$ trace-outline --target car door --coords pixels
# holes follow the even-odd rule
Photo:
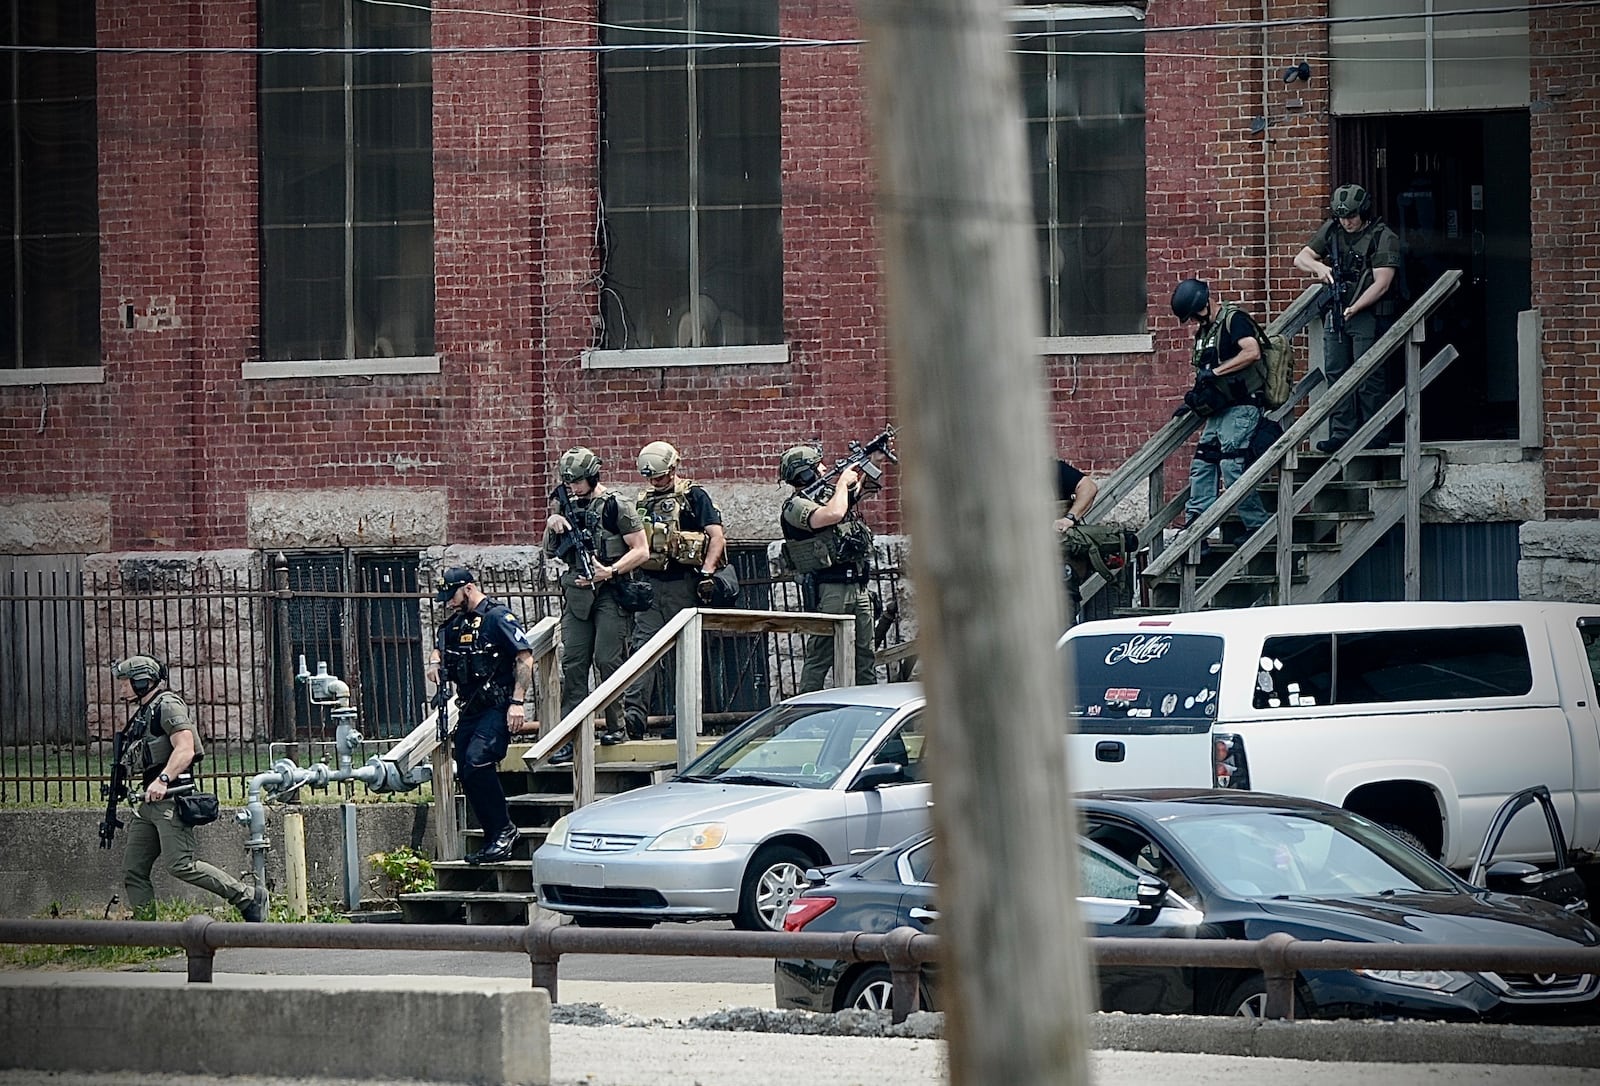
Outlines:
[[[865,789],[852,788],[846,793],[847,833],[851,862],[859,861],[896,844],[926,828],[931,818],[932,793],[923,762],[925,713],[918,711],[905,718],[874,749],[871,755],[856,771],[856,778],[874,765],[897,765],[901,770],[891,778]]]
[[[1584,916],[1591,915],[1584,881],[1570,861],[1565,844],[1565,838],[1549,789],[1540,785],[1524,789],[1508,798],[1495,813],[1469,875],[1470,883],[1496,891],[1538,898]],[[1543,825],[1549,837],[1554,864],[1543,870],[1532,864],[1509,860],[1496,862],[1495,853],[1505,839],[1507,831],[1519,814],[1532,804],[1542,811]],[[1532,816],[1531,812],[1518,821],[1525,828]]]
[[[1090,936],[1126,938],[1193,938],[1202,917],[1189,903],[1169,890],[1159,907],[1153,908],[1138,901],[1141,871],[1106,850],[1080,837],[1078,850],[1080,879],[1079,914]],[[1181,967],[1100,965],[1097,969],[1101,1010],[1131,1013],[1189,1013],[1194,1008],[1193,970]]]

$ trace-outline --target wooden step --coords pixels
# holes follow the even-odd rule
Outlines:
[[[530,893],[428,891],[399,895],[401,909],[407,923],[465,923],[469,925],[526,925],[530,915],[538,909],[536,894]]]
[[[471,866],[462,860],[435,862],[434,869],[438,892],[496,892],[527,893],[532,891],[532,869],[528,859],[514,859]]]

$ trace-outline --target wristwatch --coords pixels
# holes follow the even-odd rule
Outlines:
[[[1069,512],[1064,515],[1063,519],[1070,520],[1075,525],[1079,523],[1079,519],[1076,514]]]
[[[157,779],[164,784],[170,784],[170,779],[167,773],[160,773]]]

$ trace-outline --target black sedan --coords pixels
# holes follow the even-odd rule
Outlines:
[[[1091,934],[1128,935],[1142,931],[1105,913],[1106,907],[1137,919],[1113,890],[1101,901],[1088,864],[1095,858],[1121,859],[1118,869],[1167,889],[1158,916],[1181,921],[1185,935],[1253,941],[1278,931],[1306,940],[1533,947],[1600,946],[1600,928],[1551,902],[1477,888],[1364,818],[1314,801],[1246,792],[1164,790],[1089,794],[1078,797],[1085,835],[1097,848],[1082,845],[1084,898],[1079,900]],[[1600,977],[1589,974],[1470,973],[1435,970],[1329,970],[1302,972],[1296,982],[1296,1017],[1397,1017],[1460,1021],[1591,1024],[1600,1020]],[[843,869],[790,906],[789,929],[885,931],[904,924],[926,931],[935,917],[931,838],[919,838],[859,867]],[[1261,973],[1235,970],[1126,968],[1099,977],[1102,1010],[1261,1016],[1266,998]],[[778,1006],[824,1011],[884,1005],[889,973],[881,964],[785,961],[776,968]],[[937,1009],[937,989],[924,983],[923,1002]]]
[[[1361,816],[1314,801],[1253,793],[1175,790],[1088,794],[1078,798],[1087,837],[1168,884],[1205,914],[1199,937],[1255,940],[1278,931],[1306,940],[1528,947],[1593,947],[1600,944],[1600,930],[1579,915],[1543,900],[1477,888]],[[1296,1017],[1404,1017],[1442,1020],[1589,1023],[1596,1021],[1600,978],[1591,974],[1472,973],[1436,970],[1337,970],[1302,972],[1296,984]],[[1196,970],[1194,981],[1196,1012],[1258,1016],[1265,1003],[1261,975],[1223,970]]]
[[[931,831],[925,831],[870,859],[854,866],[807,872],[814,884],[790,905],[783,927],[789,931],[887,931],[900,925],[933,932],[938,915],[935,900],[935,852]],[[1144,873],[1102,848],[1079,837],[1079,912],[1092,935],[1192,938],[1202,918],[1199,913],[1158,878]],[[802,960],[779,960],[775,972],[776,1006],[826,1012],[848,1009],[890,1009],[892,985],[888,967],[882,963]],[[1181,1011],[1193,1002],[1184,970],[1151,968],[1119,969],[1108,967],[1100,973],[1102,999],[1107,1006],[1150,1012]],[[938,1009],[938,994],[931,968],[926,974],[919,1001],[923,1009]]]

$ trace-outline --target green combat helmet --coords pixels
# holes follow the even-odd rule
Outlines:
[[[562,455],[559,462],[559,476],[562,483],[569,484],[580,479],[586,479],[592,487],[598,482],[600,476],[602,461],[595,453],[586,447],[578,446]]]
[[[147,655],[134,655],[114,664],[112,668],[113,677],[117,679],[128,679],[136,695],[141,697],[155,685],[166,680],[166,669],[159,661]]]
[[[781,481],[790,485],[803,485],[815,477],[815,469],[822,459],[821,450],[814,445],[802,444],[791,447],[781,455],[779,463],[779,473]]]
[[[1362,186],[1355,184],[1346,184],[1335,190],[1331,202],[1331,209],[1333,216],[1340,218],[1355,216],[1367,217],[1371,207],[1371,196]]]
[[[675,447],[664,441],[657,441],[647,444],[638,455],[638,471],[647,479],[670,474],[679,464],[681,459]]]

